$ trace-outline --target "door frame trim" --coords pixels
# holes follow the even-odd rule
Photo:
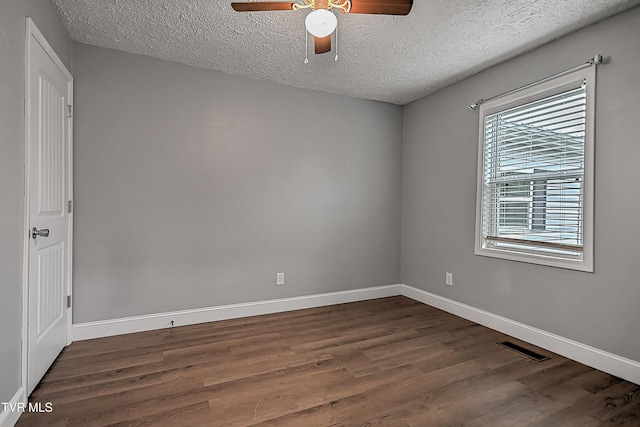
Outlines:
[[[24,191],[23,246],[22,303],[22,352],[21,359],[22,365],[21,374],[22,388],[24,395],[22,400],[26,402],[28,398],[28,354],[29,290],[29,258],[30,236],[28,231],[30,226],[30,181],[29,177],[30,165],[29,155],[30,127],[30,111],[31,107],[29,73],[31,63],[30,59],[33,43],[38,43],[44,50],[67,80],[67,97],[69,105],[73,105],[73,77],[64,64],[30,17],[26,17],[25,46],[24,121],[25,127]],[[68,215],[67,260],[66,295],[72,295],[73,235],[73,209]],[[67,137],[68,161],[68,184],[69,200],[73,200],[73,117],[68,118],[69,131]],[[67,345],[71,344],[72,309],[68,308],[67,325]]]

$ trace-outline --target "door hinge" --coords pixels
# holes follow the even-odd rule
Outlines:
[[[68,203],[68,213],[72,213],[73,209],[73,201],[69,200]]]
[[[73,106],[69,104],[68,107],[68,118],[72,118],[73,112]]]
[[[71,308],[72,300],[71,294],[70,296],[69,294],[66,298],[67,308]]]

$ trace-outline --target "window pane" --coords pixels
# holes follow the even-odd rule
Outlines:
[[[525,245],[530,242],[532,250],[556,251],[560,253],[567,250],[566,245],[580,250],[583,240],[582,236],[584,155],[586,120],[586,91],[584,86],[552,96],[507,109],[485,117],[484,164],[483,234],[494,245],[507,244],[512,245],[520,241]],[[540,242],[546,243],[545,249],[540,249]]]

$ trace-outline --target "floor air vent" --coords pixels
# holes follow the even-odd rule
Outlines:
[[[523,347],[519,345],[509,341],[498,342],[499,346],[500,345],[514,351],[526,356],[536,361],[541,362],[550,359],[548,356],[545,356]]]

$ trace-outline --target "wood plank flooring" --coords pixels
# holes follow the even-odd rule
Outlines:
[[[53,403],[53,413],[23,413],[17,426],[249,426],[541,426],[640,426],[640,387],[578,363],[512,339],[520,345],[552,357],[540,363],[497,344],[505,335],[401,296],[375,300],[76,342],[64,350],[32,395],[30,402]]]

